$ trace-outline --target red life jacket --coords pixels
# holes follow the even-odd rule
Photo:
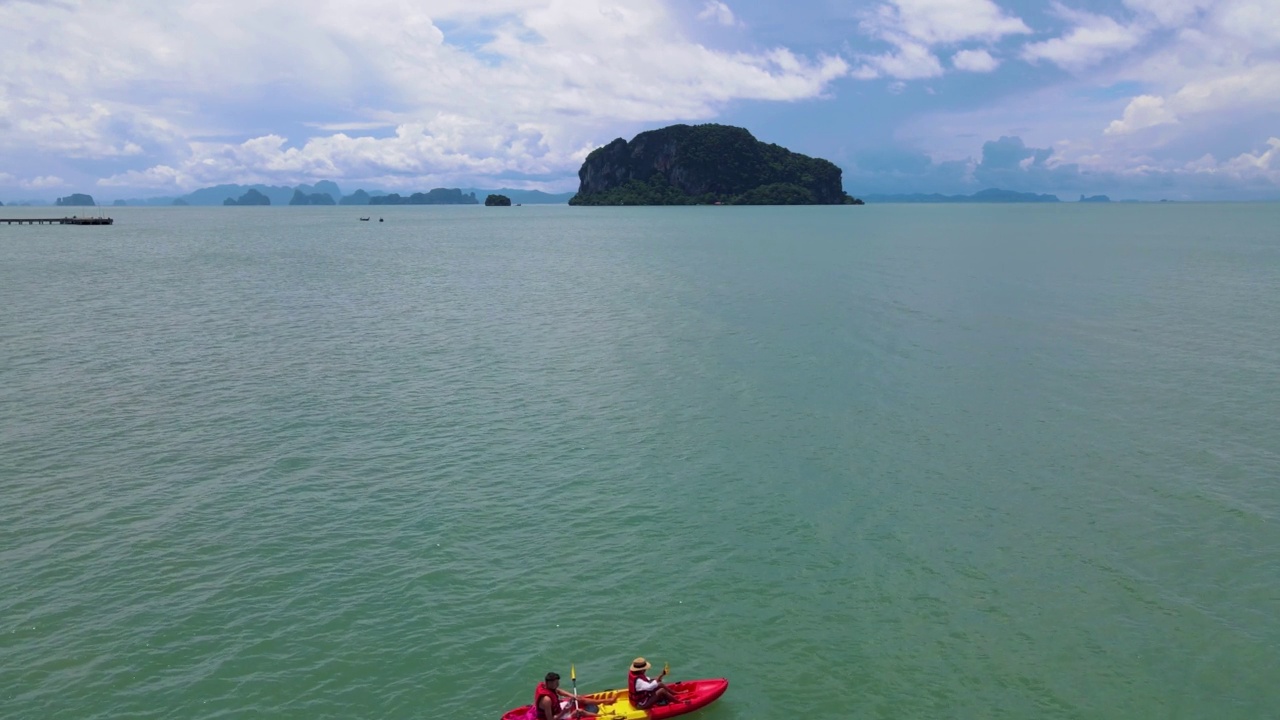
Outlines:
[[[633,707],[642,708],[649,701],[652,696],[654,691],[641,691],[636,688],[637,681],[641,679],[647,679],[642,671],[640,672],[629,672],[628,685],[628,697],[629,701]]]
[[[554,720],[559,713],[560,703],[559,697],[557,693],[547,688],[545,682],[540,682],[535,689],[534,705],[535,711],[535,717],[541,720]],[[545,717],[539,701],[544,697],[551,698],[552,715],[549,717]]]

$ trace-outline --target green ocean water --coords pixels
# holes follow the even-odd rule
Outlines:
[[[0,718],[491,718],[527,701],[542,674],[576,667],[581,690],[620,686],[633,656],[670,663],[674,677],[729,677],[730,691],[700,718],[1267,718],[1280,700],[1280,205],[1059,205],[786,208],[113,208],[114,227],[0,227]]]

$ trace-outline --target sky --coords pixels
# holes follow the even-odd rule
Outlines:
[[[333,179],[345,190],[417,191],[438,187],[518,188],[573,192],[585,154],[614,139],[677,123],[722,123],[745,127],[759,139],[837,163],[849,193],[972,193],[990,187],[1076,197],[1106,193],[1114,199],[1280,200],[1280,0],[873,0],[319,0],[0,0],[0,202],[87,192],[103,200],[177,195],[219,183],[290,185]]]

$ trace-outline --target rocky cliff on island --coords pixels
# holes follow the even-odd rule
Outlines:
[[[677,125],[638,134],[630,143],[620,138],[590,153],[579,172],[579,192],[568,202],[572,205],[680,205],[705,204],[805,205],[862,204],[843,191],[840,167],[826,160],[814,158],[757,140],[744,128],[715,124]]]

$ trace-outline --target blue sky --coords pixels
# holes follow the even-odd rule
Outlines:
[[[1119,199],[1280,199],[1280,9],[1275,0],[882,0],[873,2],[728,0],[199,0],[0,0],[0,200],[8,202],[90,191],[100,200],[177,194],[224,182],[294,185],[332,179],[349,192],[358,187],[404,190],[470,186],[575,191],[581,160],[596,145],[673,123],[721,122],[747,127],[760,139],[834,161],[844,169],[845,189],[856,195],[902,192],[969,193],[988,187],[1059,194],[1064,200],[1103,192]]]

